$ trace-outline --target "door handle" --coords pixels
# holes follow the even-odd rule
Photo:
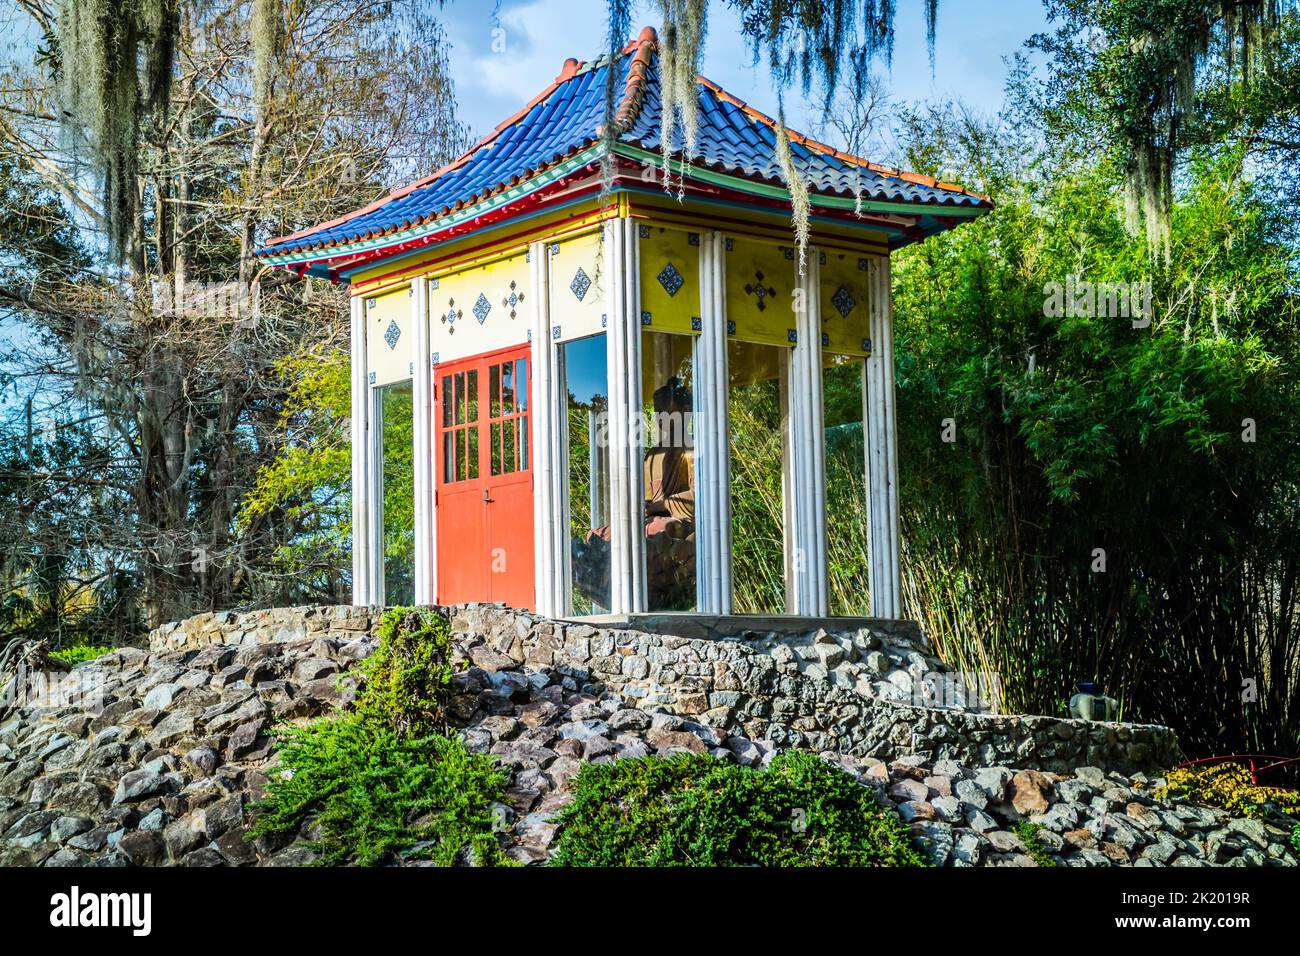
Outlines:
[[[483,501],[486,503],[492,503],[493,499],[490,497],[490,493],[489,489],[485,487],[483,494]]]

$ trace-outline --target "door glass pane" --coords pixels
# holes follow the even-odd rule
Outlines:
[[[648,607],[649,611],[691,611],[696,607],[695,513],[695,467],[693,435],[693,336],[646,331],[642,335],[642,366],[644,442],[643,487],[645,510],[645,554]]]
[[[494,418],[501,416],[500,382],[499,367],[495,365],[490,367],[489,376],[490,416]]]
[[[863,406],[863,358],[827,354],[823,374],[823,407],[825,434],[826,514],[835,518],[827,521],[827,550],[831,614],[839,616],[867,616],[870,610],[867,494],[865,470],[865,440]]]
[[[442,422],[444,426],[450,426],[453,422],[453,412],[455,401],[453,380],[451,376],[443,376],[440,394],[442,409]]]
[[[609,540],[609,451],[607,437],[608,394],[606,337],[602,334],[563,343],[560,347],[564,394],[567,398],[567,414],[564,422],[571,574],[570,589],[571,612],[575,614],[600,614],[608,610],[611,579]]]
[[[466,390],[467,394],[467,409],[466,422],[476,422],[479,416],[478,407],[479,403],[478,384],[478,370],[471,370],[467,374]]]
[[[785,524],[783,482],[785,379],[790,351],[781,347],[730,340],[728,344],[729,389],[728,398],[731,486],[733,578],[733,611],[739,614],[781,614],[785,609],[786,577],[784,534]]]
[[[455,443],[456,435],[455,431],[448,431],[443,433],[443,482],[449,483],[455,480],[456,447]]]
[[[466,473],[467,479],[474,479],[478,477],[479,473],[479,426],[472,425],[465,430],[467,436],[466,467]]]
[[[502,415],[509,415],[514,413],[513,386],[513,363],[507,362],[500,366],[502,379]]]
[[[515,471],[515,420],[507,419],[502,423],[504,443],[503,445],[501,473],[511,473]]]
[[[465,421],[465,400],[464,373],[457,373],[455,376],[455,401],[456,415],[455,420],[456,424],[463,424]]]
[[[521,471],[525,471],[529,469],[529,419],[526,415],[519,418],[519,467]]]
[[[518,410],[522,412],[528,410],[528,392],[527,359],[521,358],[516,360],[515,367],[516,372],[515,376]]]
[[[380,391],[378,433],[381,437],[382,469],[383,563],[385,579],[385,603],[389,605],[409,605],[414,603],[414,495],[413,394],[410,380],[383,387]]]
[[[491,449],[491,475],[497,475],[501,474],[501,422],[493,422],[490,427]]]

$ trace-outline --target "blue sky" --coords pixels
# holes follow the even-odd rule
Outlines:
[[[589,61],[604,49],[607,15],[606,0],[449,0],[441,15],[452,47],[450,55],[462,117],[476,135],[484,134],[523,105],[553,79],[568,56]],[[1019,49],[1028,37],[1047,28],[1041,0],[946,0],[940,3],[934,73],[932,77],[927,53],[922,0],[898,0],[894,65],[885,77],[895,99],[960,99],[984,113],[1000,108],[1006,71],[1004,60]],[[751,56],[740,36],[736,14],[721,0],[712,0],[702,73],[759,109],[775,115],[776,98],[764,66],[750,67]],[[817,111],[790,95],[787,111],[792,128],[815,132]],[[634,35],[644,24],[659,25],[658,3],[638,0],[633,13]],[[494,28],[500,26],[505,51],[493,51]]]

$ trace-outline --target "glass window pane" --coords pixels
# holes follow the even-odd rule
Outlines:
[[[863,405],[863,358],[827,354],[823,377],[823,400],[826,483],[826,513],[835,517],[827,522],[827,550],[831,615],[840,616],[867,616],[870,610],[870,575]]]
[[[514,386],[513,363],[507,362],[501,366],[502,384],[502,415],[514,414]]]
[[[784,537],[785,523],[783,485],[785,382],[790,350],[781,347],[730,340],[728,344],[729,387],[728,400],[731,484],[733,581],[733,610],[739,614],[782,614],[785,608],[786,576]]]
[[[563,395],[567,396],[567,415],[565,421],[571,571],[570,592],[571,612],[575,614],[602,614],[609,608],[611,581],[609,530],[609,450],[606,436],[608,395],[606,337],[602,334],[561,344],[561,365],[564,378]]]
[[[383,526],[382,546],[386,604],[408,604],[414,603],[414,493],[413,392],[410,380],[381,388],[379,420],[377,431],[382,436],[381,499]]]
[[[479,426],[471,425],[467,430],[467,453],[466,472],[468,480],[478,478],[479,472]]]
[[[500,383],[499,368],[497,365],[492,365],[489,370],[490,414],[491,418],[498,418],[501,414]]]
[[[476,369],[468,372],[466,389],[467,393],[467,411],[466,422],[477,422],[479,415],[478,407],[479,403],[478,382],[478,373]]]
[[[519,469],[525,471],[529,469],[529,417],[525,415],[520,417],[519,422]]]
[[[493,422],[490,427],[491,451],[491,475],[497,475],[501,474],[501,433],[502,427],[500,422]]]
[[[527,359],[521,358],[515,362],[516,373],[515,377],[518,409],[525,412],[528,408],[528,392]]]
[[[465,420],[465,403],[464,372],[455,374],[455,399],[456,413],[455,420],[456,424],[463,424]]]
[[[642,335],[642,368],[645,445],[643,465],[643,487],[645,502],[645,551],[648,606],[649,611],[688,611],[696,608],[695,512],[695,466],[693,438],[693,336],[646,331]]]
[[[516,470],[515,463],[515,440],[514,440],[516,420],[507,418],[502,424],[504,442],[502,456],[502,473],[512,473]]]
[[[467,455],[466,439],[467,434],[467,430],[461,429],[456,432],[456,446],[457,450],[456,473],[456,481],[464,481],[467,477],[466,469]]]
[[[443,433],[443,482],[448,483],[455,481],[455,469],[456,453],[455,444],[456,432],[448,431]]]
[[[444,426],[450,426],[453,422],[453,411],[455,403],[454,388],[452,377],[443,376],[440,394],[442,409],[442,421]]]

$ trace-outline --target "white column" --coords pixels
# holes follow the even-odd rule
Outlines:
[[[568,613],[567,572],[568,535],[566,526],[565,481],[564,397],[561,393],[563,376],[551,330],[550,291],[550,259],[545,242],[534,242],[529,248],[531,309],[532,361],[532,416],[534,487],[534,552],[535,596],[538,614],[557,618]]]
[[[351,299],[351,428],[350,432],[352,471],[352,557],[353,605],[364,606],[371,602],[370,586],[369,451],[368,416],[369,404],[364,309],[364,298],[354,295]]]
[[[791,358],[790,385],[790,481],[786,484],[794,499],[787,511],[794,524],[786,534],[787,547],[793,547],[793,579],[790,583],[787,605],[789,613],[821,617],[828,613],[828,593],[826,549],[825,480],[823,434],[819,251],[809,246],[803,274],[796,274],[795,326],[796,342]]]
[[[368,416],[367,467],[368,479],[367,512],[369,527],[368,537],[369,604],[382,606],[387,605],[385,564],[384,461],[384,425],[382,411],[383,389],[370,386],[368,376],[363,385],[367,399]]]
[[[433,377],[428,316],[428,279],[419,276],[412,282],[412,325],[415,336],[413,379],[413,422],[415,547],[414,552],[414,600],[417,605],[432,605],[436,598],[436,515],[434,505],[433,437]]]
[[[866,360],[866,463],[869,502],[871,582],[871,608],[873,616],[898,619],[902,613],[897,490],[897,465],[892,300],[889,257],[872,258],[869,264],[871,356]]]
[[[700,613],[730,613],[732,604],[730,529],[730,472],[727,409],[728,389],[724,236],[712,231],[700,236],[701,333],[697,343],[694,393],[696,483],[697,598]]]
[[[608,288],[607,348],[610,401],[609,430],[611,479],[611,613],[639,612],[645,608],[641,417],[640,320],[636,221],[622,218],[606,223],[604,237],[604,257]]]

